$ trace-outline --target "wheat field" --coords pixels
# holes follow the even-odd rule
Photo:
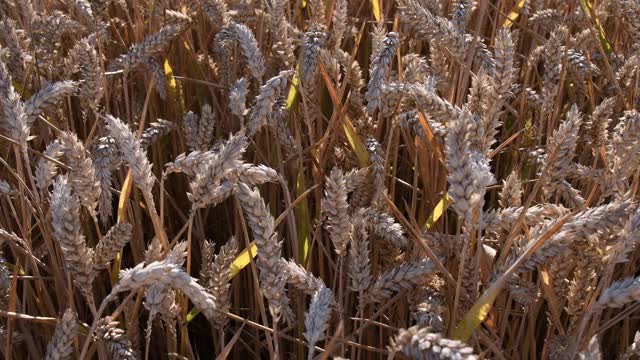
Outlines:
[[[640,193],[640,1],[631,0],[0,0],[0,348],[3,359],[631,359],[640,357]]]

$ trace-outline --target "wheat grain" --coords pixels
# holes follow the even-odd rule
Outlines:
[[[401,352],[410,358],[415,359],[464,359],[471,360],[478,358],[473,353],[472,349],[459,341],[448,339],[437,333],[432,333],[429,328],[422,328],[415,326],[408,329],[401,329],[391,342],[391,347],[394,352]]]
[[[372,115],[378,107],[382,86],[386,79],[390,70],[390,66],[399,44],[399,34],[392,32],[386,35],[382,40],[382,44],[380,49],[377,53],[377,56],[372,60],[369,81],[365,96],[367,100],[367,111]]]
[[[247,136],[252,137],[266,124],[268,114],[272,111],[272,108],[276,101],[276,97],[280,94],[287,83],[287,78],[293,73],[290,71],[282,71],[276,76],[268,80],[260,89],[260,93],[256,98],[252,109],[250,113],[250,117],[247,126]]]
[[[84,236],[81,231],[80,206],[80,202],[77,196],[71,192],[71,188],[66,177],[60,176],[53,182],[53,191],[51,197],[51,212],[53,232],[63,251],[68,270],[73,274],[75,282],[83,294],[90,302],[92,298],[92,284],[95,277],[92,260],[93,254],[93,250],[87,247]]]
[[[60,136],[61,149],[71,169],[70,174],[71,185],[80,202],[89,212],[93,217],[96,214],[95,209],[98,203],[102,189],[99,180],[96,176],[92,161],[86,154],[86,150],[75,134],[64,132]]]
[[[113,260],[126,244],[130,241],[132,234],[132,225],[127,223],[118,223],[112,227],[102,239],[98,243],[94,249],[92,262],[96,270],[108,268],[109,262]]]
[[[316,343],[324,338],[331,315],[331,308],[334,301],[332,291],[323,286],[315,292],[312,298],[309,310],[305,315],[305,331],[304,335],[309,344],[309,348],[308,359],[313,359],[314,348]]]
[[[361,210],[353,214],[351,221],[352,225],[350,235],[350,242],[348,268],[348,273],[351,280],[350,288],[354,291],[362,292],[369,288],[373,280],[370,260],[369,237],[366,228],[363,211]]]
[[[217,255],[213,255],[213,251],[214,247],[212,243],[205,242],[205,253],[203,250],[203,266],[201,270],[201,280],[208,292],[212,294],[216,301],[216,308],[223,312],[227,312],[231,309],[230,286],[229,281],[231,272],[230,267],[236,256],[238,251],[237,241],[232,236],[220,250]],[[229,318],[219,313],[214,316],[214,323],[223,329]]]
[[[327,219],[326,226],[335,250],[338,255],[342,256],[346,255],[346,250],[348,243],[349,230],[348,213],[347,192],[345,178],[343,173],[339,168],[334,168],[326,180],[325,197],[322,206],[324,212]]]
[[[268,211],[257,189],[252,189],[242,183],[238,183],[237,188],[237,196],[247,217],[248,224],[251,229],[258,248],[257,261],[258,268],[260,269],[260,281],[263,292],[265,296],[269,301],[269,308],[272,315],[277,321],[283,314],[286,319],[290,317],[288,306],[288,299],[285,292],[286,279],[284,274],[282,273],[280,260],[282,247],[282,241],[278,239],[278,235],[274,231],[274,219]]]
[[[97,340],[105,343],[108,352],[112,359],[119,360],[134,360],[136,357],[130,342],[126,337],[124,331],[118,327],[118,322],[109,317],[105,317],[99,321],[96,329],[95,336]]]
[[[107,222],[112,215],[112,193],[111,189],[112,183],[112,173],[117,166],[118,162],[117,150],[114,139],[110,137],[101,137],[95,145],[93,166],[101,188],[100,195],[98,202],[98,211],[103,224]]]
[[[26,148],[30,129],[28,122],[28,118],[25,112],[25,106],[15,89],[12,83],[12,79],[6,66],[1,60],[0,63],[0,109],[2,110],[3,120],[0,125],[12,139],[18,142],[19,146]]]
[[[55,108],[61,100],[68,96],[75,94],[78,88],[78,83],[73,81],[61,81],[49,85],[27,100],[24,105],[24,111],[27,118],[27,123],[31,124],[36,120],[37,116],[44,112]]]
[[[152,190],[154,182],[152,167],[147,157],[146,151],[142,147],[139,139],[136,138],[127,125],[117,118],[111,115],[106,115],[107,127],[108,131],[115,141],[120,153],[123,154],[123,159],[128,165],[132,172],[134,183],[142,192],[150,194]]]
[[[160,138],[168,134],[176,128],[176,125],[172,122],[167,120],[161,119],[157,119],[156,121],[151,123],[148,128],[144,130],[140,137],[140,143],[142,148],[147,149],[151,146]]]
[[[47,351],[45,357],[46,360],[68,359],[72,358],[73,348],[73,342],[78,330],[76,315],[71,309],[67,309],[64,313],[62,319],[56,326],[55,332],[47,347]]]
[[[421,281],[422,276],[433,273],[433,264],[427,260],[417,260],[419,261],[408,262],[397,266],[381,274],[371,286],[368,290],[366,297],[367,301],[377,303],[382,302],[390,297],[394,292],[398,292],[402,290],[408,290]]]
[[[291,284],[296,288],[310,295],[312,295],[325,286],[323,280],[315,276],[309,271],[304,268],[293,261],[281,259],[282,271],[286,274],[287,282]]]

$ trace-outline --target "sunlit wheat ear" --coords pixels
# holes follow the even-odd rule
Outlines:
[[[440,16],[436,16],[426,9],[416,0],[398,0],[397,2],[402,21],[407,24],[415,31],[420,38],[431,41],[437,46],[448,49],[457,59],[463,59],[468,46],[465,42],[464,33],[452,22]]]
[[[499,195],[499,205],[504,208],[507,207],[516,207],[522,205],[522,195],[523,191],[522,187],[522,183],[517,172],[513,171],[502,183],[503,185]]]
[[[240,169],[243,163],[241,159],[244,152],[247,146],[247,139],[243,132],[232,135],[226,143],[220,147],[218,153],[211,156],[200,156],[193,161],[201,160],[205,162],[197,166],[194,180],[190,184],[190,191],[187,195],[192,204],[193,209],[201,208],[219,203],[221,193],[230,193],[232,190],[232,184],[224,183],[220,183],[221,179],[230,172]],[[218,186],[226,186],[222,189]]]
[[[103,343],[108,353],[112,359],[123,360],[132,360],[136,359],[135,353],[132,348],[131,342],[126,338],[125,331],[118,327],[119,323],[110,317],[106,317],[99,320],[94,336],[97,341]]]
[[[335,2],[334,10],[332,20],[332,25],[330,42],[333,44],[334,50],[340,49],[342,42],[344,38],[347,26],[348,16],[348,4],[347,0],[339,0]]]
[[[447,314],[448,310],[445,305],[446,303],[444,291],[444,282],[440,276],[432,275],[423,284],[418,286],[416,290],[409,295],[409,300],[413,307],[411,317],[416,320],[416,325],[423,327],[430,327],[433,332],[438,332],[443,330],[447,320]]]
[[[385,272],[380,275],[367,291],[366,298],[367,302],[377,303],[382,302],[391,297],[393,293],[404,289],[408,290],[421,281],[422,276],[433,273],[434,269],[433,264],[427,260],[417,260],[419,261],[408,262],[400,265]]]
[[[289,300],[285,291],[286,279],[285,275],[282,271],[282,266],[280,262],[282,247],[282,241],[278,240],[278,235],[274,231],[274,221],[257,189],[252,189],[244,183],[237,184],[237,195],[243,210],[247,218],[247,222],[252,231],[258,249],[257,260],[257,264],[260,271],[260,282],[263,293],[269,302],[269,308],[272,316],[278,321],[282,315],[286,319],[292,316],[288,307]]]
[[[359,210],[352,215],[351,220],[350,242],[347,272],[351,280],[350,287],[353,290],[361,293],[368,289],[373,280],[371,267],[370,254],[370,243],[368,233],[366,229],[364,215],[362,210]]]
[[[12,139],[18,142],[19,146],[26,148],[27,144],[27,140],[30,130],[28,123],[28,118],[25,112],[25,106],[19,95],[14,88],[11,77],[5,64],[0,60],[0,109],[2,110],[3,120],[0,124],[0,127],[5,130]]]
[[[608,127],[610,123],[616,101],[616,97],[612,97],[603,100],[593,111],[591,115],[586,119],[584,124],[586,129],[585,140],[590,143],[593,148],[591,151],[594,156],[597,156],[598,150],[601,146],[605,146],[608,142],[609,136],[609,132]]]
[[[236,179],[243,183],[251,185],[258,185],[269,182],[278,182],[280,177],[278,173],[273,169],[265,165],[259,165],[243,164],[237,171],[233,172],[229,175],[229,178]]]
[[[496,211],[490,211],[483,213],[480,219],[480,227],[484,228],[486,232],[497,232],[501,231],[508,233],[518,220],[523,210],[523,207],[510,207]],[[542,204],[528,207],[523,218],[523,223],[529,226],[535,226],[548,220],[556,219],[567,214],[570,210],[560,205],[550,204]]]
[[[428,141],[427,135],[420,121],[417,111],[413,110],[399,114],[397,117],[400,126],[406,130],[410,135],[418,137],[426,141]],[[432,132],[438,136],[435,141],[442,142],[442,140],[446,135],[446,127],[442,123],[432,120],[430,116],[427,120],[429,126]]]
[[[93,166],[101,188],[100,197],[98,201],[98,213],[103,224],[107,223],[112,215],[113,209],[112,199],[113,197],[111,188],[113,181],[112,174],[119,162],[118,150],[113,137],[103,137],[97,140],[94,150],[94,155]]]
[[[119,151],[122,156],[122,160],[125,161],[131,170],[135,186],[139,188],[141,192],[151,194],[154,182],[152,167],[147,157],[147,153],[142,147],[139,139],[137,139],[128,126],[119,119],[111,115],[106,115],[107,129],[115,141]]]
[[[377,57],[380,50],[383,44],[382,41],[387,34],[388,33],[387,28],[384,23],[376,23],[373,27],[370,33],[372,39],[370,60],[371,61]]]
[[[184,173],[190,177],[194,177],[199,173],[204,173],[207,165],[217,156],[215,151],[211,150],[209,151],[194,151],[187,153],[183,153],[178,155],[173,162],[165,163],[166,169],[163,175],[165,177],[172,173]]]
[[[312,87],[318,82],[316,78],[318,58],[321,48],[323,47],[326,40],[326,35],[323,31],[322,26],[315,24],[305,33],[304,40],[304,44],[301,67],[301,84],[307,88],[310,93],[316,90]]]
[[[85,28],[82,24],[66,14],[58,10],[53,11],[48,14],[36,15],[32,8],[27,18],[31,21],[30,26],[33,33],[37,35],[35,39],[45,51],[40,53],[50,61],[53,54],[49,53],[53,50],[52,44],[61,40],[63,36],[75,33],[85,33]]]
[[[549,167],[547,171],[548,175],[544,180],[543,188],[545,191],[545,196],[548,197],[555,192],[563,194],[563,188],[571,190],[573,186],[564,183],[564,180],[571,170],[571,166],[578,140],[578,132],[582,121],[582,117],[576,105],[574,104],[567,114],[566,119],[554,133],[547,145],[547,154],[551,154],[557,147],[557,153],[553,162],[545,161],[545,166]],[[570,205],[575,202],[583,204],[584,200],[578,193],[575,197],[568,199]]]
[[[213,255],[214,245],[209,242],[205,242],[203,254],[203,263],[201,271],[201,281],[208,292],[212,294],[216,300],[216,308],[224,312],[228,312],[231,308],[230,287],[231,264],[235,259],[238,252],[238,245],[235,238],[231,237],[227,243],[222,247],[217,255]],[[214,318],[214,323],[222,328],[226,325],[228,318],[222,314],[217,314]]]
[[[346,255],[346,249],[348,244],[349,232],[347,193],[345,179],[343,172],[339,168],[334,168],[326,179],[325,196],[322,206],[322,208],[327,218],[326,226],[335,250],[338,255],[342,256]]]
[[[489,97],[488,91],[491,79],[486,68],[481,67],[475,75],[471,77],[471,88],[469,88],[469,94],[467,97],[467,102],[466,106],[469,111],[475,114],[480,114],[485,115],[484,104],[491,101],[486,99]]]
[[[588,209],[578,213],[563,225],[549,238],[545,242],[522,266],[518,271],[522,271],[534,269],[537,265],[544,264],[564,251],[571,243],[594,235],[602,237],[609,234],[621,225],[629,210],[631,205],[628,201],[620,203],[614,203]],[[532,239],[536,239],[548,232],[554,226],[558,220],[540,224],[530,231]],[[523,247],[522,252],[527,250]]]
[[[67,269],[71,272],[72,277],[76,284],[88,301],[92,301],[93,297],[92,292],[92,285],[95,277],[95,273],[92,260],[93,256],[93,250],[87,247],[84,236],[82,233],[80,211],[80,202],[75,194],[73,193],[66,177],[60,176],[54,181],[51,199],[51,212],[53,232],[54,237],[59,243],[63,251]]]
[[[617,308],[625,305],[630,302],[640,300],[640,279],[631,277],[623,280],[615,282],[602,292],[602,294],[598,300],[599,306]]]
[[[580,360],[603,360],[603,355],[601,351],[598,336],[596,333],[591,339],[588,343],[586,348],[577,355]]]
[[[96,270],[108,268],[109,264],[130,240],[132,235],[132,225],[127,223],[118,223],[112,227],[102,239],[98,243],[94,249],[93,258],[93,263]]]
[[[67,309],[64,313],[62,319],[56,326],[55,332],[47,347],[45,358],[47,360],[54,360],[71,359],[73,351],[73,342],[78,330],[76,315],[73,310]]]
[[[484,197],[487,187],[495,182],[487,157],[476,149],[471,146],[471,141],[478,138],[478,132],[477,123],[471,114],[464,112],[449,122],[445,145],[446,157],[446,164],[448,172],[449,194],[453,200],[453,207],[460,217],[464,217],[468,223],[472,223],[474,217],[473,213],[475,209],[481,210],[484,204]]]
[[[87,38],[83,38],[78,42],[70,52],[67,59],[67,66],[71,68],[70,72],[80,71],[82,81],[79,86],[78,95],[85,102],[89,104],[92,109],[96,110],[103,96],[104,85],[103,81],[102,72],[97,52],[92,42]]]
[[[492,145],[497,141],[498,129],[502,125],[499,113],[505,102],[511,96],[510,89],[514,82],[516,73],[514,61],[514,43],[510,32],[503,29],[497,33],[494,46],[495,65],[493,71],[493,76],[490,76],[488,83],[482,90],[485,94],[482,99],[481,110],[483,116],[485,131],[485,137],[482,142],[482,151],[486,154],[490,153]]]
[[[202,106],[200,116],[190,111],[184,114],[183,119],[183,126],[185,134],[185,139],[189,148],[193,151],[205,151],[209,150],[215,128],[216,116],[209,105],[207,104]]]
[[[314,347],[317,342],[322,340],[329,325],[329,321],[331,317],[331,308],[335,302],[331,290],[323,286],[314,293],[307,313],[305,313],[305,331],[304,335],[309,344],[308,359],[313,359]]]
[[[564,48],[561,44],[567,36],[567,28],[563,26],[557,28],[553,31],[549,40],[542,49],[542,54],[544,61],[544,67],[543,86],[541,90],[541,94],[543,102],[543,110],[545,117],[550,116],[554,102],[558,92],[558,83],[563,66],[562,61],[564,54]]]
[[[78,88],[78,83],[74,81],[62,81],[60,82],[52,83],[34,95],[25,102],[25,113],[27,117],[27,121],[30,125],[36,120],[37,116],[49,110],[55,109],[59,104],[63,100],[68,96],[75,94]]]
[[[413,84],[420,83],[425,81],[429,75],[429,71],[428,70],[429,66],[427,58],[419,54],[415,53],[407,53],[402,56],[401,60],[403,68],[403,81],[407,83]]]
[[[200,149],[197,143],[198,135],[198,125],[200,121],[200,116],[192,111],[188,111],[190,112],[185,113],[182,118],[183,122],[183,127],[185,138],[186,143],[190,151],[205,151],[209,149]]]
[[[272,50],[275,56],[280,61],[285,64],[285,68],[292,68],[296,60],[294,52],[295,48],[294,39],[292,35],[292,29],[298,30],[288,20],[285,14],[288,9],[288,0],[275,0],[272,7],[269,9],[272,17],[272,32],[274,36],[274,45],[272,46]]]
[[[377,210],[373,208],[366,208],[362,213],[365,221],[365,225],[368,231],[393,245],[399,249],[407,250],[409,245],[408,240],[404,235],[404,228],[399,223],[395,222],[394,218],[385,212]]]
[[[176,296],[175,291],[166,284],[162,283],[154,283],[146,286],[144,293],[145,298],[143,305],[149,312],[149,317],[147,321],[146,338],[147,343],[150,343],[151,332],[154,319],[157,315],[161,316],[166,326],[170,328],[173,327],[174,320],[177,316],[180,308],[176,302]],[[160,241],[155,237],[145,253],[145,264],[150,264],[154,262],[163,260],[164,256],[162,247]],[[185,251],[186,247],[186,243],[177,243],[164,260],[178,266],[184,262],[186,254]]]
[[[551,8],[547,8],[538,10],[532,13],[528,21],[532,25],[539,25],[543,28],[546,29],[554,28],[553,27],[558,25],[562,20],[562,15],[557,9]]]
[[[365,95],[367,100],[367,110],[369,114],[373,114],[378,107],[380,100],[382,85],[386,80],[394,57],[398,46],[400,42],[398,33],[391,32],[382,39],[382,45],[376,56],[372,61],[367,91]]]
[[[321,48],[319,52],[318,57],[319,62],[323,65],[326,71],[329,78],[333,83],[338,84],[340,83],[341,71],[340,63],[330,51],[326,49]]]
[[[633,170],[640,163],[640,159],[637,155],[640,144],[637,136],[640,132],[640,114],[634,109],[629,111],[625,111],[618,124],[611,135],[611,139],[607,147],[607,153],[610,159],[610,167],[612,175],[612,181],[605,181],[601,186],[604,194],[609,195],[612,193],[620,196],[629,190],[629,183],[628,179],[634,174]]]
[[[154,285],[163,285],[183,292],[202,312],[208,319],[213,320],[216,312],[215,301],[213,295],[209,294],[195,279],[181,269],[180,265],[176,263],[176,259],[184,256],[183,253],[186,247],[183,243],[182,245],[174,247],[163,260],[153,262],[149,264],[140,263],[132,269],[122,270],[120,274],[120,278],[104,301],[109,302],[115,299],[118,294],[122,292],[134,290],[144,287]]]
[[[378,117],[391,117],[395,114],[397,110],[405,107],[407,103],[413,100],[408,96],[406,94],[410,88],[410,84],[400,83],[391,81],[382,84],[380,91],[378,109],[379,107]]]
[[[147,149],[151,146],[158,140],[164,136],[167,135],[177,127],[173,122],[166,120],[162,119],[158,119],[148,125],[150,126],[142,132],[140,139],[140,141],[142,148]]]
[[[352,192],[365,185],[365,183],[369,181],[368,176],[369,178],[369,168],[354,168],[344,174],[345,180],[345,185],[347,192]]]
[[[414,98],[418,109],[422,111],[434,121],[441,123],[445,123],[452,118],[457,118],[464,115],[465,111],[461,108],[444,99],[436,94],[430,85],[426,84],[416,84],[412,85],[402,86],[400,89]]]
[[[159,31],[148,36],[141,42],[136,44],[125,54],[120,57],[117,61],[110,65],[111,70],[121,69],[126,70],[133,69],[146,61],[150,57],[165,50],[171,41],[185,30],[190,23],[191,19],[185,16],[180,16],[181,21],[173,21],[162,27]]]
[[[303,267],[291,260],[287,260],[281,259],[282,270],[285,274],[287,278],[287,282],[292,285],[297,289],[302,291],[310,295],[312,295],[318,290],[325,285],[323,280],[315,276]]]
[[[89,212],[92,216],[96,216],[96,209],[102,190],[99,179],[96,176],[92,161],[88,156],[84,147],[75,134],[66,132],[60,135],[60,140],[62,147],[62,151],[68,164],[71,168],[70,175],[71,185],[75,193],[79,198],[81,203]]]
[[[265,60],[259,48],[253,32],[243,24],[233,23],[229,25],[229,26],[239,44],[247,63],[249,69],[253,77],[260,83],[265,72]]]
[[[272,108],[277,98],[285,88],[289,77],[292,75],[292,71],[286,70],[281,72],[276,76],[268,80],[260,89],[259,95],[256,98],[252,107],[246,127],[247,136],[250,137],[254,136],[266,123],[268,114],[272,111]]]
[[[445,338],[442,334],[436,333],[431,333],[429,328],[422,328],[415,326],[408,329],[401,329],[395,337],[391,341],[391,349],[395,352],[401,352],[408,357],[414,359],[457,359],[474,360],[478,358],[473,352],[472,348],[459,341]]]
[[[640,56],[636,55],[633,55],[626,58],[623,64],[620,66],[616,72],[616,78],[622,86],[626,88],[630,86],[637,70],[640,65]]]

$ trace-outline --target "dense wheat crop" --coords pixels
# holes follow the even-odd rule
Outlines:
[[[628,359],[640,356],[640,193],[640,1],[631,0],[0,0],[0,351],[4,359],[341,359]]]

